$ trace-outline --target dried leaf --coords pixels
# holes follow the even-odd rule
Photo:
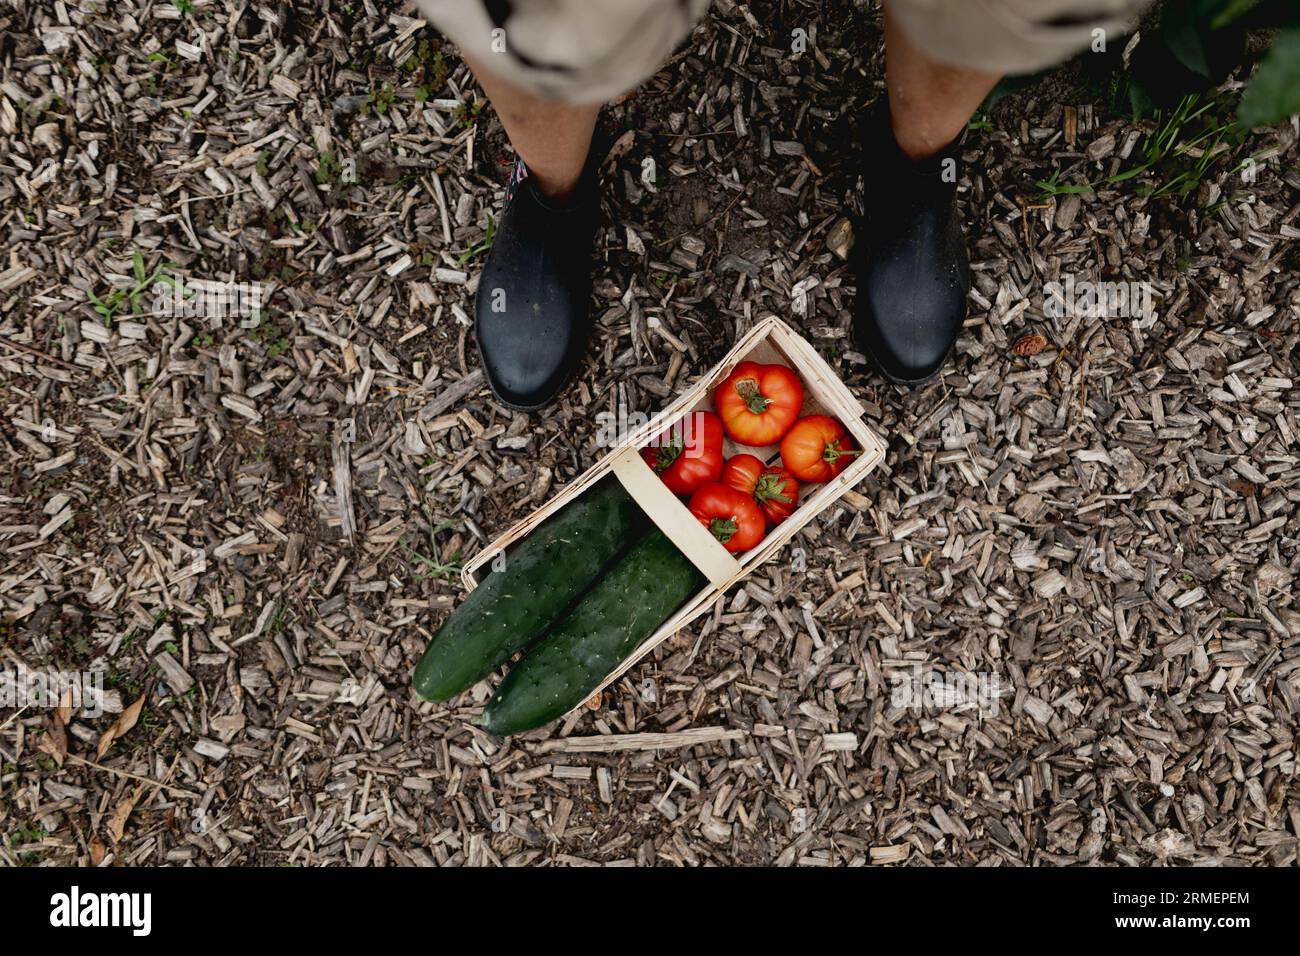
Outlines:
[[[127,821],[140,797],[144,786],[137,786],[131,795],[117,804],[106,823],[106,829],[116,844],[121,841]]]
[[[73,691],[70,687],[65,690],[60,702],[47,722],[46,731],[38,743],[38,750],[51,756],[59,767],[63,766],[68,744],[66,727],[71,718],[73,707]]]
[[[1030,333],[1023,336],[1014,343],[1011,350],[1014,355],[1025,357],[1034,356],[1042,352],[1048,345],[1048,340],[1042,335],[1038,333]]]
[[[73,711],[73,690],[70,686],[65,691],[55,712],[54,716],[57,723],[65,727],[70,722]]]
[[[46,721],[46,733],[41,736],[37,749],[41,752],[50,755],[57,765],[62,768],[67,751],[67,735],[63,723],[59,720],[57,713]]]
[[[96,760],[101,760],[114,741],[129,732],[136,724],[145,700],[143,693],[137,700],[125,708],[112,726],[101,735],[96,752]]]

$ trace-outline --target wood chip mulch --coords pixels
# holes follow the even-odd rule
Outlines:
[[[3,669],[58,667],[102,673],[109,711],[95,719],[69,709],[0,710],[0,864],[907,864],[1296,864],[1300,821],[1296,731],[1300,705],[1300,497],[1298,353],[1300,175],[1295,125],[1253,132],[1184,199],[1142,195],[1131,180],[1083,194],[1044,195],[1040,181],[1095,182],[1124,169],[1153,128],[1096,105],[1066,67],[984,115],[964,147],[961,196],[974,269],[968,326],[946,375],[914,392],[885,386],[851,342],[850,217],[877,187],[853,126],[883,89],[878,12],[846,5],[720,2],[667,67],[602,118],[610,142],[596,280],[596,337],[581,377],[552,411],[531,418],[501,409],[486,391],[469,332],[472,297],[511,159],[501,130],[454,51],[407,6],[363,0],[273,4],[124,2],[6,4],[0,11],[0,597]],[[851,386],[891,450],[885,464],[774,559],[575,718],[505,742],[470,725],[491,683],[444,707],[417,702],[408,675],[434,628],[458,598],[460,563],[599,457],[602,414],[653,412],[712,364],[743,330],[768,313],[797,325]],[[1156,321],[1044,315],[1044,285],[1065,277],[1153,283]],[[266,299],[256,326],[151,308],[170,288],[167,276],[201,290],[258,282]],[[914,674],[987,676],[1000,690],[996,708],[905,705],[896,690]],[[796,25],[811,39],[802,57],[788,49]],[[1255,183],[1239,175],[1245,156],[1258,159]]]

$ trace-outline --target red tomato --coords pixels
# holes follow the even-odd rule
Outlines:
[[[663,433],[650,445],[641,450],[642,457],[675,495],[687,497],[703,485],[718,480],[723,466],[723,430],[721,420],[711,412],[702,411],[689,414]]]
[[[799,420],[787,433],[780,443],[781,462],[799,481],[817,483],[829,481],[843,471],[855,455],[861,454],[842,425],[834,418],[824,415],[812,415]]]
[[[775,444],[797,419],[803,403],[803,386],[791,368],[777,364],[763,365],[750,361],[739,363],[729,376],[714,390],[713,401],[728,436],[737,443],[758,447]]]
[[[729,552],[737,553],[749,550],[761,541],[765,532],[765,523],[763,515],[754,499],[746,494],[719,482],[703,485],[690,499],[689,508],[697,518]]]
[[[747,454],[739,454],[728,459],[722,471],[721,482],[754,498],[767,520],[768,528],[773,527],[788,517],[796,509],[799,493],[798,484],[788,470],[778,467],[766,467],[757,457]]]

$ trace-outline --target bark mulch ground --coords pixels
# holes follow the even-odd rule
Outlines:
[[[981,113],[964,148],[960,190],[974,268],[969,320],[950,369],[921,390],[893,389],[872,373],[849,335],[853,288],[840,222],[880,188],[854,129],[883,88],[877,13],[843,4],[721,2],[660,74],[604,114],[606,226],[598,239],[596,337],[580,378],[551,412],[530,418],[494,404],[477,369],[468,315],[511,158],[500,128],[452,50],[408,8],[368,1],[8,4],[0,12],[0,570],[4,670],[55,667],[102,672],[109,712],[93,719],[70,707],[0,711],[0,863],[261,864],[1296,864],[1300,814],[1296,777],[1300,655],[1297,331],[1300,185],[1294,124],[1213,151],[1160,156],[1145,174],[1105,184],[1143,161],[1158,126],[1113,112],[1068,67]],[[656,411],[768,313],[798,326],[855,391],[890,450],[884,466],[691,628],[664,645],[575,720],[502,742],[470,725],[491,683],[444,707],[414,700],[409,672],[458,590],[461,562],[595,460],[605,417]],[[1053,315],[1047,289],[1067,279],[1151,283],[1151,318]],[[260,283],[263,308],[246,322],[189,315],[170,293],[177,276],[203,297],[231,282]],[[999,696],[980,707],[961,692],[971,676]],[[1177,170],[1204,162],[1207,170],[1177,196]],[[914,677],[934,694],[908,700]]]

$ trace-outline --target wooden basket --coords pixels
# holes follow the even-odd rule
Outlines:
[[[703,573],[709,582],[600,684],[597,694],[658,645],[707,610],[734,584],[779,551],[805,524],[859,482],[884,458],[885,446],[863,421],[863,409],[830,367],[803,337],[777,318],[769,317],[756,324],[730,351],[720,363],[648,423],[626,434],[618,446],[544,505],[497,538],[464,566],[462,577],[469,591],[477,585],[481,568],[611,471],[647,515]],[[824,413],[839,419],[863,452],[832,481],[818,485],[801,483],[799,504],[793,514],[766,535],[756,547],[735,557],[724,549],[643,460],[638,451],[687,414],[699,410],[712,410],[712,390],[743,360],[786,365],[795,370],[804,384],[805,397],[801,416]],[[724,438],[724,457],[747,451],[768,464],[778,459],[778,445],[761,448],[738,445]]]

